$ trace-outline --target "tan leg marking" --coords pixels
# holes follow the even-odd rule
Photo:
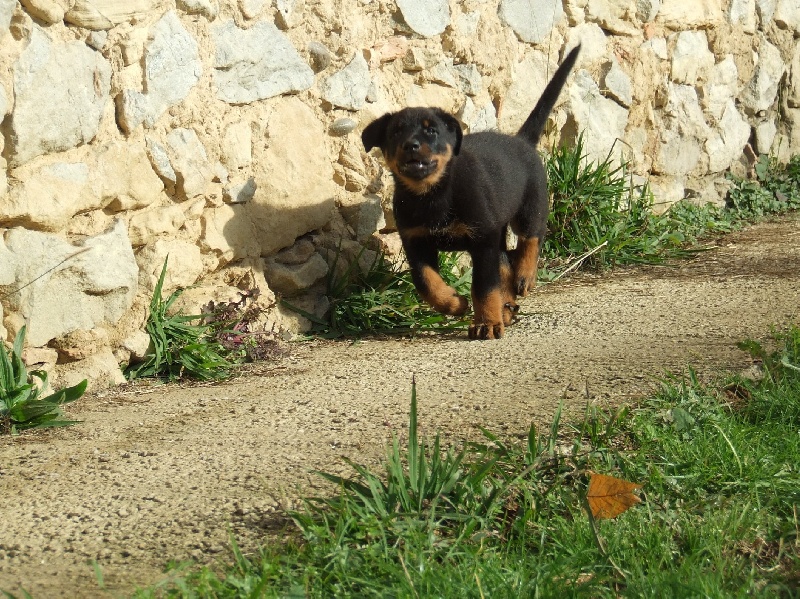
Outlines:
[[[536,285],[538,267],[539,247],[539,238],[535,237],[527,238],[520,237],[515,251],[514,268],[515,290],[518,295],[525,297],[529,291],[534,289]]]
[[[469,306],[467,299],[457,293],[456,290],[446,284],[443,280],[438,272],[429,266],[425,266],[422,270],[422,277],[426,289],[422,293],[424,300],[428,303],[438,312],[449,315],[458,316],[465,314]]]
[[[500,266],[501,290],[502,300],[503,306],[502,311],[503,317],[502,319],[505,326],[511,325],[519,309],[516,299],[513,269],[509,263],[503,260]]]
[[[503,311],[503,295],[499,288],[488,293],[486,297],[482,298],[473,297],[474,311],[474,316],[473,321],[469,328],[469,339],[498,339],[502,337],[504,332]]]

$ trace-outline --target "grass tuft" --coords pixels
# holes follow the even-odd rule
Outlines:
[[[284,301],[284,305],[309,319],[313,325],[311,333],[324,338],[354,337],[383,334],[409,334],[460,329],[467,327],[468,319],[442,315],[420,301],[418,293],[413,284],[410,271],[390,261],[383,255],[378,255],[369,267],[363,270],[360,266],[360,255],[351,261],[342,269],[338,268],[343,252],[338,251],[330,268],[326,286],[326,294],[330,302],[330,308],[324,319],[303,311]],[[459,254],[443,253],[439,256],[441,274],[446,283],[463,295],[469,296],[471,283],[471,268],[465,268],[459,262]]]
[[[78,422],[64,419],[61,407],[67,403],[74,402],[84,394],[87,386],[87,379],[71,387],[59,390],[46,397],[41,397],[43,389],[47,388],[48,376],[46,372],[38,370],[28,371],[21,357],[27,328],[23,326],[18,333],[10,351],[0,341],[0,434],[15,434],[23,430],[36,428],[68,426]]]
[[[212,327],[202,323],[204,316],[200,315],[169,314],[170,308],[180,296],[183,290],[179,289],[173,292],[165,301],[161,296],[168,263],[168,257],[164,263],[150,303],[150,313],[145,327],[151,341],[151,350],[142,362],[130,365],[125,372],[128,379],[147,377],[155,377],[173,380],[188,377],[200,380],[214,380],[228,377],[235,361],[215,337]]]

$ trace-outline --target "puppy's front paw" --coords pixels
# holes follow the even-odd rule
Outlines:
[[[478,322],[474,321],[469,328],[469,339],[479,339],[483,340],[490,339],[500,339],[504,333],[504,324],[501,322],[494,323]]]
[[[454,293],[451,299],[443,305],[444,309],[441,312],[448,315],[455,316],[463,316],[469,310],[469,302],[464,296]]]

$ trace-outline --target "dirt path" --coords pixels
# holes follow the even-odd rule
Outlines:
[[[0,589],[16,591],[23,586],[37,598],[115,596],[156,580],[167,558],[210,560],[226,551],[229,528],[248,546],[275,526],[276,513],[319,486],[310,469],[345,472],[341,456],[376,463],[390,435],[406,424],[412,372],[417,377],[420,420],[427,434],[439,429],[452,438],[475,437],[479,424],[499,434],[524,434],[532,420],[547,425],[561,399],[571,413],[581,413],[587,401],[615,405],[645,393],[661,373],[694,364],[705,370],[746,368],[750,362],[734,343],[749,336],[763,338],[772,325],[800,321],[800,217],[762,225],[722,239],[719,247],[675,268],[625,270],[600,278],[586,276],[543,288],[522,304],[527,314],[498,342],[470,342],[461,336],[298,346],[284,361],[217,386],[146,386],[84,397],[70,413],[85,422],[74,428],[0,439]],[[97,559],[111,593],[99,591],[89,561]]]

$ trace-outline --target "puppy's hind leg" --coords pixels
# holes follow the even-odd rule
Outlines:
[[[506,327],[513,323],[519,311],[519,306],[516,301],[516,293],[514,271],[507,252],[501,249],[500,260],[500,284],[503,307],[503,322]]]
[[[520,296],[525,297],[536,285],[539,255],[546,231],[548,212],[548,200],[546,180],[541,162],[535,163],[533,182],[522,207],[511,223],[512,229],[518,236],[517,248],[511,253],[515,292]]]

